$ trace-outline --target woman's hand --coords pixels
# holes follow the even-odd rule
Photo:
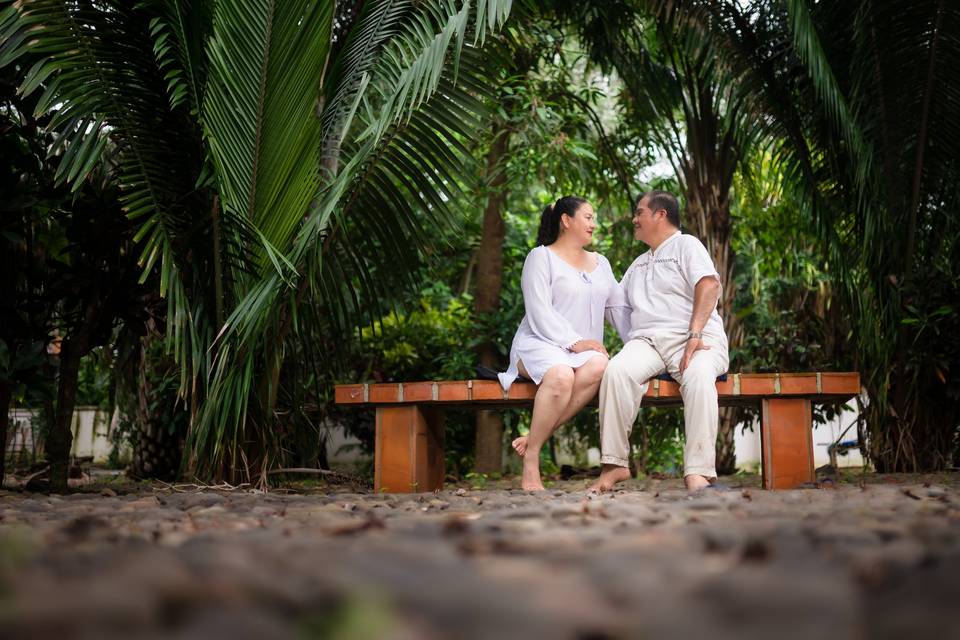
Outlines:
[[[581,339],[574,343],[570,348],[570,352],[578,353],[591,350],[598,351],[609,358],[609,355],[606,349],[602,343],[596,340],[588,339]]]

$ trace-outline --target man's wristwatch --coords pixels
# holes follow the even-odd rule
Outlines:
[[[687,340],[688,340],[692,338],[702,339],[703,335],[702,332],[700,332],[688,331],[687,338],[686,336]]]

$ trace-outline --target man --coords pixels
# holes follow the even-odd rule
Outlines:
[[[648,380],[666,371],[679,382],[684,405],[686,443],[684,450],[684,480],[689,491],[706,488],[715,477],[715,447],[719,417],[716,377],[725,373],[729,364],[727,340],[717,306],[721,291],[719,276],[706,249],[698,239],[680,232],[679,204],[676,197],[664,191],[650,191],[639,198],[633,217],[634,237],[650,246],[650,250],[638,257],[626,272],[621,282],[629,307],[624,308],[620,322],[628,325],[628,340],[621,351],[611,359],[603,377],[599,393],[600,405],[602,474],[591,490],[611,490],[615,483],[629,478],[630,431],[637,417]]]

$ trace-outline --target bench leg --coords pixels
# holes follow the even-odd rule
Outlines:
[[[805,399],[766,398],[762,400],[761,437],[763,484],[764,489],[791,489],[815,480],[813,456],[811,402]]]
[[[376,408],[376,426],[374,487],[377,492],[403,493],[430,492],[442,489],[445,476],[443,443],[445,416],[441,410],[421,408],[415,404]]]

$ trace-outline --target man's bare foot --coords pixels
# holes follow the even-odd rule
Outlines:
[[[539,456],[535,457],[531,456],[524,456],[523,474],[521,486],[524,491],[546,491],[540,476],[539,463]]]
[[[710,486],[709,480],[704,476],[697,474],[691,474],[684,477],[685,484],[688,491],[696,491]]]
[[[597,481],[589,488],[588,492],[601,493],[607,491],[611,491],[616,483],[630,478],[631,476],[629,469],[630,468],[607,464],[603,464],[601,474]]]
[[[522,458],[525,454],[527,448],[528,436],[520,436],[512,441],[512,447]]]

